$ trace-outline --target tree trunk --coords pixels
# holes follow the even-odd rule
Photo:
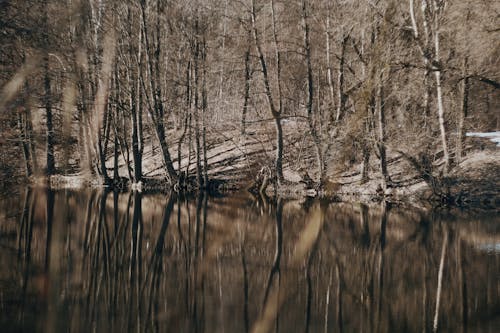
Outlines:
[[[341,118],[345,111],[346,97],[344,91],[344,75],[345,55],[347,43],[349,39],[348,35],[343,36],[341,44],[341,50],[339,67],[338,72],[338,93],[337,91],[338,97],[338,101],[336,119],[337,123]]]
[[[441,134],[441,144],[443,149],[445,173],[447,173],[450,169],[451,164],[450,160],[450,156],[448,150],[448,146],[446,138],[446,130],[444,124],[444,116],[443,95],[441,89],[441,71],[437,69],[434,73],[436,80],[436,88],[438,109],[439,131]]]
[[[465,128],[465,120],[468,115],[468,109],[469,87],[469,80],[467,72],[468,72],[468,57],[464,58],[462,77],[463,77],[461,90],[462,100],[461,111],[459,117],[458,126],[456,155],[457,163],[460,163],[462,158],[464,155]]]
[[[275,117],[276,138],[276,142],[277,146],[275,164],[277,181],[279,186],[283,181],[284,179],[283,172],[283,166],[282,168],[283,161],[282,161],[284,145],[283,142],[283,131],[280,117]]]
[[[269,79],[267,64],[262,48],[259,37],[256,24],[256,13],[255,0],[252,0],[252,25],[255,44],[257,49],[262,70],[266,96],[271,114],[275,122],[277,147],[275,163],[277,180],[279,184],[284,181],[282,166],[283,146],[283,135],[281,121],[281,117],[282,105],[281,101],[280,64],[280,55],[278,50],[275,25],[274,2],[271,0],[271,6],[273,15],[273,32],[275,45],[277,68],[278,91],[279,107],[276,108],[274,101]]]
[[[29,177],[33,175],[33,169],[32,158],[30,149],[30,145],[29,138],[27,122],[28,122],[28,114],[29,110],[26,106],[22,113],[20,112],[18,115],[18,125],[20,133],[20,141],[22,146],[23,154],[25,162],[25,166],[26,176]]]
[[[140,78],[142,74],[142,64],[141,60],[142,54],[141,47],[142,43],[141,39],[142,33],[139,31],[139,36],[137,56],[137,64],[132,64],[130,70],[133,74],[129,74],[129,86],[131,90],[130,95],[130,106],[132,117],[132,149],[134,165],[134,181],[137,183],[142,180],[142,156],[144,143],[143,139],[142,116],[142,90],[140,86]],[[130,56],[133,57],[134,50],[130,49]],[[138,72],[133,68],[137,66]]]
[[[380,170],[382,177],[383,182],[382,186],[384,191],[386,190],[387,184],[390,180],[387,168],[386,150],[385,141],[386,143],[385,104],[383,86],[383,76],[381,73],[380,77],[380,81],[378,82],[376,95],[377,105],[378,140],[378,145],[380,165]]]
[[[328,10],[328,15],[326,21],[326,50],[327,72],[327,78],[329,90],[330,99],[332,110],[335,106],[335,98],[333,80],[332,75],[333,77],[332,70],[331,62],[330,39],[330,7]],[[333,119],[333,114],[332,117]]]
[[[169,152],[167,143],[165,130],[163,122],[158,122],[155,127],[157,137],[159,141],[165,167],[167,171],[167,175],[171,184],[175,183],[177,179],[177,173],[174,168],[172,160]]]
[[[445,165],[445,174],[449,171],[451,164],[447,142],[444,116],[445,112],[442,93],[441,80],[440,47],[439,24],[441,12],[445,2],[439,3],[433,0],[433,6],[429,7],[427,0],[422,0],[421,7],[423,34],[424,39],[420,36],[414,9],[414,1],[410,0],[409,7],[413,33],[418,49],[421,53],[426,70],[425,81],[427,81],[427,76],[430,64],[435,74],[437,101],[438,120]],[[427,111],[429,92],[426,90],[424,97],[424,116]],[[434,39],[434,48],[431,53],[431,46],[432,34]],[[428,89],[428,82],[424,82],[425,88]],[[434,25],[431,27],[431,22]]]
[[[436,87],[437,92],[438,114],[439,126],[441,137],[441,142],[444,156],[445,168],[445,174],[450,170],[451,163],[448,148],[446,134],[444,115],[444,110],[442,93],[441,82],[441,71],[436,69],[435,73]]]
[[[222,37],[221,48],[221,54],[224,55],[226,54],[225,47],[226,42],[227,26],[227,22],[228,0],[224,0],[224,14],[222,19],[223,21],[222,25],[223,25]],[[218,99],[222,106],[222,99],[224,83],[224,59],[220,59],[219,81],[219,87],[218,96],[217,94]]]
[[[251,69],[250,59],[251,43],[251,30],[249,30],[248,33],[249,34],[248,39],[248,44],[247,49],[245,53],[245,80],[244,97],[244,101],[242,113],[241,124],[241,134],[244,135],[246,131],[246,121],[248,110],[250,95],[250,91]]]
[[[431,126],[428,124],[430,115],[430,97],[431,93],[430,78],[430,71],[427,67],[428,67],[428,63],[427,59],[424,59],[424,65],[426,68],[424,70],[424,74],[423,83],[424,87],[423,106],[423,110],[424,128],[429,135],[432,131],[430,130]]]
[[[107,150],[109,140],[110,126],[109,115],[108,111],[109,103],[107,108],[106,106],[103,116],[103,129],[105,133],[101,134],[101,129],[98,130],[98,146],[99,160],[100,172],[103,178],[103,181],[106,185],[111,183],[109,176],[107,172],[106,164]]]
[[[200,42],[198,37],[199,31],[199,22],[197,17],[195,23],[194,32],[195,30],[195,44],[193,56],[194,68],[194,107],[195,133],[196,164],[196,176],[199,189],[203,187],[203,177],[201,161],[201,144],[200,121],[200,97],[199,99],[200,91]]]
[[[363,160],[362,167],[361,184],[366,183],[369,179],[369,169],[370,153],[370,149],[367,142],[363,142],[362,145],[362,152]]]
[[[179,173],[181,172],[182,146],[184,142],[188,129],[190,113],[191,103],[191,91],[190,87],[191,81],[190,77],[191,75],[191,61],[188,61],[186,68],[186,80],[185,84],[186,88],[185,97],[185,111],[183,125],[183,131],[179,139],[177,149],[178,169]]]
[[[115,132],[114,137],[113,160],[113,179],[116,183],[119,179],[119,162],[118,164],[119,152],[118,146],[119,144],[118,139],[116,131]]]
[[[46,174],[49,176],[55,173],[54,141],[53,117],[52,108],[51,83],[50,75],[49,58],[48,51],[45,56],[44,63],[44,99],[46,115]]]
[[[149,86],[151,93],[153,102],[153,106],[148,107],[149,113],[152,119],[162,153],[165,170],[171,184],[174,184],[177,180],[178,176],[173,166],[173,163],[169,152],[164,122],[164,111],[162,97],[160,74],[160,65],[161,46],[162,44],[160,40],[160,22],[159,18],[160,12],[160,2],[157,0],[156,41],[154,51],[154,56],[150,56],[151,48],[147,26],[148,20],[147,15],[146,0],[141,0],[141,10],[142,26],[145,45],[145,51],[146,61],[149,73]]]
[[[309,31],[309,26],[307,18],[307,7],[306,0],[302,0],[302,20],[304,32],[304,45],[307,70],[308,93],[307,106],[307,115],[309,130],[315,146],[317,159],[319,183],[321,187],[325,178],[325,171],[320,136],[315,126],[313,118],[314,104],[313,106],[314,96],[314,88],[313,73],[311,55],[311,49]]]
[[[204,185],[207,189],[209,180],[208,177],[208,159],[207,152],[206,129],[206,120],[208,108],[208,103],[207,80],[207,44],[204,36],[203,38],[201,54],[203,67],[202,72],[202,139],[203,161],[203,179]]]

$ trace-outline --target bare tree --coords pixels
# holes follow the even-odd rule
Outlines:
[[[436,88],[437,110],[438,120],[445,165],[445,172],[448,172],[451,166],[451,161],[447,141],[447,136],[445,126],[445,114],[442,89],[442,77],[441,79],[442,63],[440,60],[440,25],[445,7],[446,1],[431,0],[431,5],[429,5],[428,0],[421,0],[421,14],[422,28],[419,28],[414,7],[414,0],[410,0],[409,4],[410,8],[410,15],[412,23],[413,35],[420,53],[422,57],[425,67],[434,72]]]
[[[281,83],[281,58],[278,44],[276,26],[276,14],[273,0],[270,2],[272,21],[272,26],[274,46],[276,67],[277,85],[277,94],[278,106],[275,105],[275,96],[272,92],[268,70],[268,64],[265,56],[263,50],[257,25],[257,13],[256,0],[251,0],[251,11],[253,35],[255,44],[257,50],[262,72],[266,96],[269,110],[275,122],[277,148],[276,149],[275,168],[278,185],[284,181],[283,170],[283,130],[281,122],[281,117],[283,109]]]

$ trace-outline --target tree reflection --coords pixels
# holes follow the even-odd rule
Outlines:
[[[306,204],[281,200],[256,203],[252,198],[210,198],[203,196],[184,198],[173,195],[146,195],[139,193],[112,193],[108,191],[52,192],[41,189],[27,189],[17,204],[5,209],[19,209],[16,223],[5,222],[0,232],[12,228],[16,237],[0,236],[1,259],[7,263],[0,273],[1,307],[9,311],[0,313],[0,319],[26,331],[231,331],[259,332],[280,331],[398,331],[417,332],[437,330],[464,332],[477,330],[479,325],[493,327],[500,296],[497,286],[498,253],[484,252],[482,245],[498,242],[499,236],[496,222],[486,223],[439,211],[430,213],[392,207],[388,204],[329,204],[313,201]],[[9,281],[11,288],[5,290],[3,281]]]

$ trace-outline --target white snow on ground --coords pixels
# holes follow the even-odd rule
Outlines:
[[[480,250],[485,251],[492,254],[496,254],[500,253],[500,243],[485,243],[483,244],[478,244],[476,247]]]
[[[476,137],[487,138],[491,141],[497,144],[497,147],[500,147],[500,131],[495,131],[497,132],[472,132],[466,133],[466,136],[471,137]]]

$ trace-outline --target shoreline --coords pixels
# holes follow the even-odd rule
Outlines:
[[[375,186],[379,184],[379,179],[373,179],[364,184],[342,183],[335,183],[338,187],[336,191],[307,189],[303,183],[288,181],[276,192],[276,197],[286,200],[297,199],[317,199],[332,202],[354,202],[369,203],[386,201],[392,204],[403,205],[409,204],[431,208],[433,207],[480,208],[491,210],[500,210],[500,193],[498,185],[498,178],[488,180],[484,179],[479,182],[474,179],[460,177],[453,175],[445,179],[446,186],[442,196],[436,195],[423,179],[416,179],[413,183],[403,186],[391,186],[383,193]],[[166,180],[159,177],[153,177],[145,178],[141,184],[130,183],[123,187],[118,188],[100,183],[80,175],[54,175],[48,180],[44,177],[26,182],[26,186],[45,187],[54,190],[106,189],[110,191],[129,192],[137,191],[144,194],[167,193],[175,190]],[[218,196],[226,196],[240,192],[247,192],[257,196],[259,195],[250,191],[244,181],[217,179],[215,180],[219,187],[208,190],[200,190],[195,189],[181,192],[187,195],[193,195],[200,192],[207,192],[211,195]],[[265,195],[269,198],[275,197],[275,192],[272,185],[267,188]],[[492,176],[499,172],[491,172]]]

